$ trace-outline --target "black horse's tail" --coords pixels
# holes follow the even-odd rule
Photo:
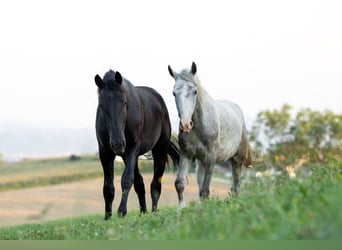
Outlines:
[[[168,147],[168,152],[167,152],[169,156],[170,156],[172,160],[174,165],[174,169],[178,168],[180,159],[180,153],[179,149],[176,144],[174,144],[170,139]]]

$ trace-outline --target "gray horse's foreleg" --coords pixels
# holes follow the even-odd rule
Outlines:
[[[183,195],[183,193],[185,186],[185,178],[188,173],[189,167],[191,166],[192,162],[193,161],[185,157],[181,156],[176,180],[175,181],[175,186],[178,196],[179,204],[179,208],[181,208],[185,207],[185,203]]]
[[[199,191],[200,189],[201,191],[203,184],[205,172],[205,169],[202,163],[198,160],[196,160],[196,177]]]

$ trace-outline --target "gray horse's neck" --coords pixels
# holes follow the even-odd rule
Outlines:
[[[214,105],[214,101],[204,89],[202,89],[202,93],[201,100],[197,99],[195,110],[192,117],[194,124],[194,128],[198,135],[202,135],[207,138],[208,138],[212,137],[209,135],[216,136],[217,136],[218,126],[217,116]]]

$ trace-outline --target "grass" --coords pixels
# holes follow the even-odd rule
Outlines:
[[[137,211],[132,211],[124,218],[113,217],[110,221],[102,221],[102,215],[94,215],[48,222],[40,224],[35,224],[5,228],[0,228],[0,239],[134,239],[178,239],[182,240],[187,239],[342,239],[342,180],[341,165],[312,165],[308,167],[311,173],[310,177],[292,179],[285,176],[252,179],[241,187],[242,192],[239,198],[219,199],[213,197],[200,204],[196,203],[190,204],[184,209],[180,211],[175,207],[162,207],[158,213],[139,216]]]

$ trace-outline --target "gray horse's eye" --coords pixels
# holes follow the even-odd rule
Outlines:
[[[195,95],[197,95],[197,90],[194,90],[193,93]]]

